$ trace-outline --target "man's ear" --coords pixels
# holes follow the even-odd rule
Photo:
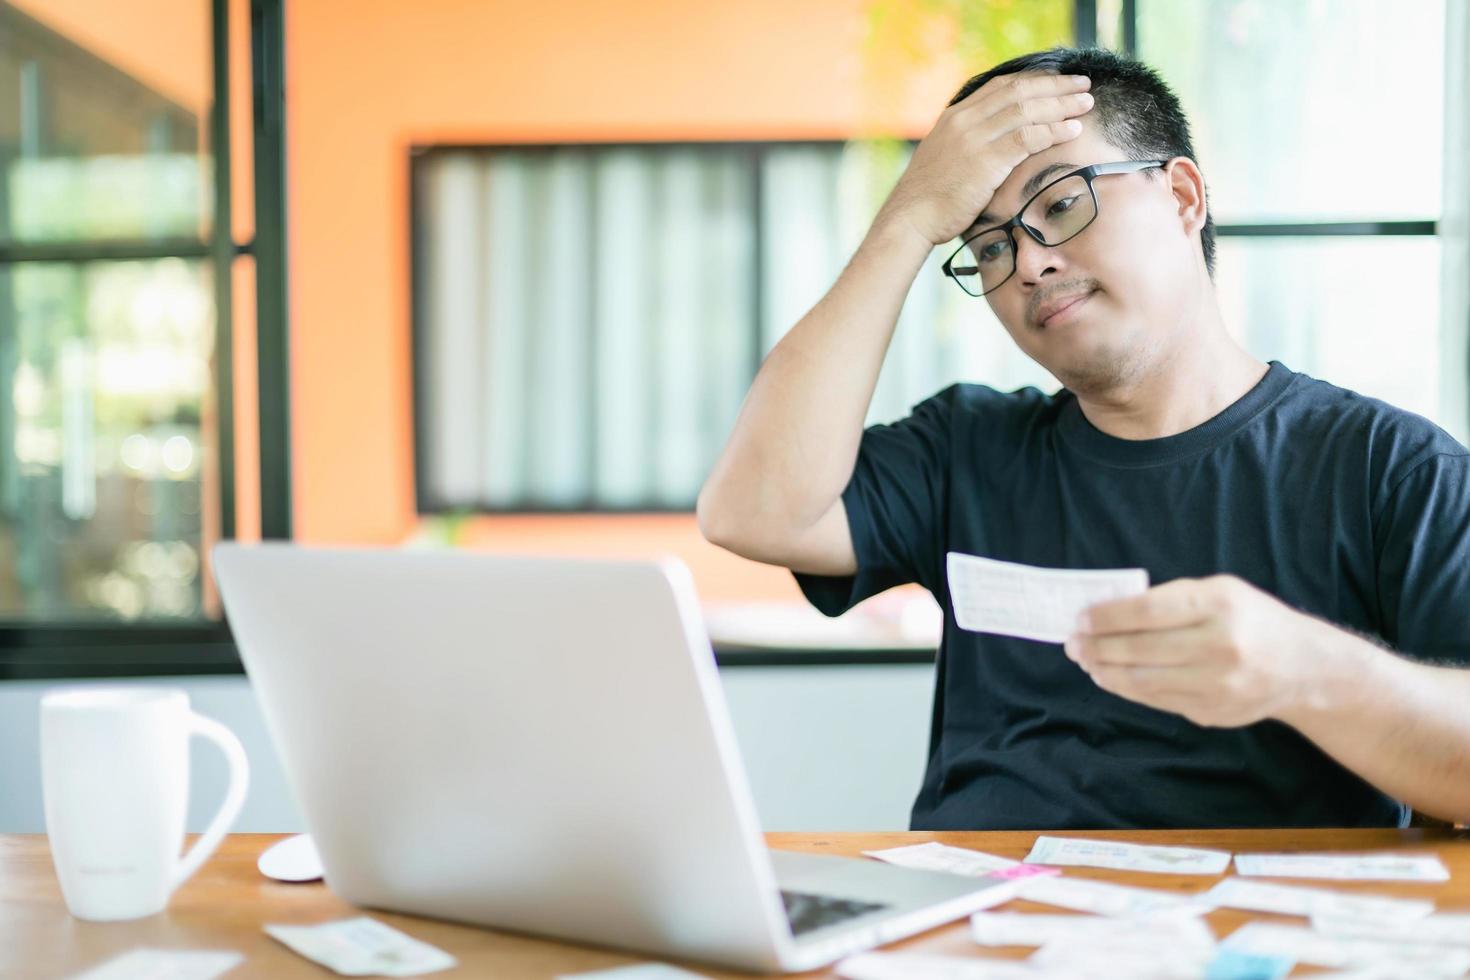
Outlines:
[[[1195,162],[1188,157],[1180,156],[1170,159],[1164,171],[1177,205],[1179,215],[1186,233],[1192,235],[1202,232],[1207,216],[1207,198],[1203,176]]]

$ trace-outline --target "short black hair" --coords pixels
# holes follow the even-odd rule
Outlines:
[[[1167,159],[1183,155],[1196,161],[1188,122],[1178,99],[1157,72],[1143,63],[1102,48],[1053,48],[1016,57],[969,79],[948,103],[954,105],[996,77],[1015,73],[1036,72],[1089,76],[1095,101],[1093,109],[1104,137],[1135,159]],[[1209,274],[1213,277],[1215,258],[1215,228],[1207,197],[1206,220],[1201,232],[1202,249]],[[1152,177],[1157,171],[1145,171]]]

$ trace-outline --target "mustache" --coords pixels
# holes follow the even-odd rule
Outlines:
[[[1088,278],[1078,278],[1051,285],[1032,294],[1027,303],[1026,314],[1027,321],[1033,324],[1037,323],[1040,306],[1058,296],[1079,295],[1102,288],[1097,280]]]

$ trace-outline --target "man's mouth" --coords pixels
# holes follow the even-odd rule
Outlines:
[[[1039,307],[1037,315],[1037,325],[1042,328],[1060,325],[1075,317],[1080,309],[1097,290],[1093,289],[1085,292],[1050,300]]]

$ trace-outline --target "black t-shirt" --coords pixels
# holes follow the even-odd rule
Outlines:
[[[1424,418],[1273,364],[1262,380],[1241,399],[1207,422],[1175,436],[1139,441],[1111,437],[1090,424],[1070,391],[1049,395],[1030,387],[1006,394],[981,385],[958,384],[917,405],[909,418],[865,431],[851,482],[843,494],[859,570],[855,577],[796,576],[809,601],[830,616],[901,582],[919,582],[933,593],[945,612],[926,774],[911,815],[914,829],[1326,826],[1397,825],[1408,810],[1342,767],[1295,730],[1275,720],[1238,728],[1206,728],[1103,691],[1055,645],[958,629],[944,571],[949,550],[1046,567],[1085,569],[1143,567],[1155,585],[1182,577],[1232,573],[1308,613],[1380,640],[1416,659],[1470,665],[1470,451]]]

